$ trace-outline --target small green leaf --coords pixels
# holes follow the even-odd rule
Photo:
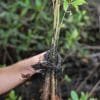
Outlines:
[[[74,7],[77,12],[79,12],[79,6],[87,3],[86,2],[85,0],[76,0],[71,3],[73,7]]]
[[[76,0],[72,2],[72,4],[75,8],[75,6],[79,6],[87,3],[86,2],[85,0]]]
[[[16,100],[17,98],[15,91],[12,90],[9,94],[8,96],[10,100]]]
[[[35,0],[35,3],[37,10],[40,10],[42,6],[42,0]]]
[[[80,100],[87,100],[88,98],[88,94],[86,94],[83,92],[81,92],[81,95]]]
[[[74,6],[75,9],[78,13],[79,11],[79,6]]]
[[[26,5],[29,6],[30,4],[30,0],[25,0]]]
[[[71,82],[71,80],[69,76],[67,75],[66,74],[64,78],[67,82]]]
[[[74,29],[73,34],[72,32],[72,37],[73,39],[77,39],[79,35],[78,31],[76,30],[78,29]]]
[[[68,11],[67,10],[69,6],[69,4],[67,0],[63,0],[63,7],[64,11]]]
[[[72,90],[71,92],[71,96],[72,100],[79,100],[79,99],[78,95],[76,91]]]

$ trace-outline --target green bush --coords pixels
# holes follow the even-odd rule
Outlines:
[[[9,46],[16,48],[16,50],[20,52],[20,51],[35,50],[43,50],[49,45],[50,45],[52,29],[51,27],[52,15],[51,17],[49,12],[48,14],[48,9],[46,5],[47,5],[47,0],[45,0],[42,2],[36,0],[36,1],[33,0],[32,2],[27,0],[13,1],[6,1],[6,2],[3,0],[0,3],[0,8],[2,9],[0,15],[0,45],[5,48]]]
[[[11,47],[16,49],[14,50],[19,53],[21,52],[30,51],[43,51],[49,48],[53,31],[53,14],[51,4],[51,2],[47,0],[42,0],[44,1],[38,0],[30,0],[32,1],[26,0],[19,0],[21,1],[14,0],[8,1],[10,0],[3,1],[5,0],[1,0],[0,5],[1,10],[0,13],[0,46],[3,48]],[[74,42],[79,40],[80,35],[83,37],[85,37],[83,33],[85,33],[83,27],[85,27],[87,22],[88,16],[87,18],[86,11],[79,11],[81,12],[76,12],[71,15],[73,16],[67,16],[67,13],[63,24],[61,27],[62,27],[61,34],[62,38],[60,40],[60,44],[63,44],[64,48],[66,49],[71,48]],[[63,10],[61,11],[62,15],[64,14]],[[74,35],[77,34],[77,36]],[[63,37],[64,36],[66,37]],[[75,37],[72,37],[73,36]]]

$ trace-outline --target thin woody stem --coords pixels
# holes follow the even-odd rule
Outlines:
[[[47,73],[45,79],[44,87],[43,87],[42,100],[49,100],[50,90],[50,73]]]
[[[55,100],[55,93],[56,95],[55,90],[56,90],[55,87],[55,80],[54,71],[52,71],[51,76],[51,100]]]
[[[48,71],[48,73],[46,73],[45,81],[43,90],[42,99],[43,100],[59,100],[61,99],[56,99],[57,87],[57,83],[58,85],[57,81],[58,83],[56,75],[55,70],[50,70],[52,71]],[[52,0],[53,4],[54,14],[54,21],[53,25],[54,31],[54,35],[52,39],[52,44],[53,48],[49,55],[51,59],[55,59],[54,58],[56,59],[56,53],[58,52],[56,52],[58,44],[60,29],[59,27],[60,23],[60,0]],[[50,66],[53,67],[57,67],[55,66]]]

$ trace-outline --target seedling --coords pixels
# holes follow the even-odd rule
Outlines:
[[[53,33],[54,33],[52,39],[51,48],[49,52],[47,53],[46,58],[47,62],[51,63],[50,66],[51,68],[52,66],[52,70],[47,71],[45,79],[45,81],[43,89],[42,100],[59,100],[63,99],[61,97],[60,85],[59,84],[60,82],[57,76],[57,74],[55,70],[56,69],[60,69],[61,71],[61,61],[58,50],[58,44],[60,32],[61,26],[63,22],[66,12],[71,12],[71,10],[69,10],[70,5],[71,6],[74,7],[76,11],[79,11],[79,6],[84,4],[87,2],[84,0],[63,0],[63,7],[65,12],[61,20],[61,23],[60,20],[60,9],[61,11],[60,7],[61,9],[62,0],[52,0],[54,13],[54,17],[53,30],[54,30]]]

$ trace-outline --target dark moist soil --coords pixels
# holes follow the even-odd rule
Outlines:
[[[80,93],[80,91],[89,92],[91,91],[96,84],[100,79],[100,66],[97,66],[96,63],[100,62],[100,55],[99,57],[95,57],[90,59],[84,58],[78,58],[80,57],[72,56],[74,57],[69,57],[64,61],[65,62],[61,65],[65,67],[64,71],[62,77],[63,75],[61,82],[61,91],[63,100],[67,100],[68,96],[70,95],[70,91],[75,89],[76,90]],[[40,100],[41,95],[42,91],[42,87],[44,82],[44,75],[40,74],[38,74],[34,76],[24,84],[19,86],[16,88],[15,89],[17,94],[22,96],[23,100]],[[99,33],[99,37],[100,35],[99,31],[98,16],[97,8],[95,6],[91,5],[88,8],[90,16],[94,17],[93,18],[91,26],[87,29],[91,34],[92,37],[93,35],[96,39],[95,43],[89,40],[87,43],[90,44],[95,45],[99,45],[100,43],[99,39],[97,37]],[[0,48],[0,59],[1,57],[0,62],[1,64],[6,63],[9,65],[10,64],[14,63],[16,60],[15,56],[17,55],[14,49],[8,47],[9,54],[13,56],[12,57],[14,62],[10,61],[12,60],[6,60],[10,57],[4,58],[5,54],[4,50]],[[93,94],[94,97],[98,98],[98,100],[100,100],[100,84],[95,90]],[[70,82],[66,82],[63,77],[67,74],[70,77],[72,81]],[[26,51],[25,53],[21,54],[24,58],[28,56],[32,54],[30,53],[29,55],[27,52],[27,56],[24,55],[26,55]],[[0,96],[0,100],[5,100],[6,93],[5,95]],[[84,85],[80,87],[80,86],[84,81]],[[36,52],[35,54],[37,54],[42,51],[38,51],[40,52]],[[89,78],[86,81],[86,79],[88,76]],[[97,51],[91,51],[93,52],[97,52]],[[91,71],[93,73],[90,75]],[[99,53],[100,52],[99,49],[98,51]],[[95,25],[93,24],[94,22],[95,24]]]

